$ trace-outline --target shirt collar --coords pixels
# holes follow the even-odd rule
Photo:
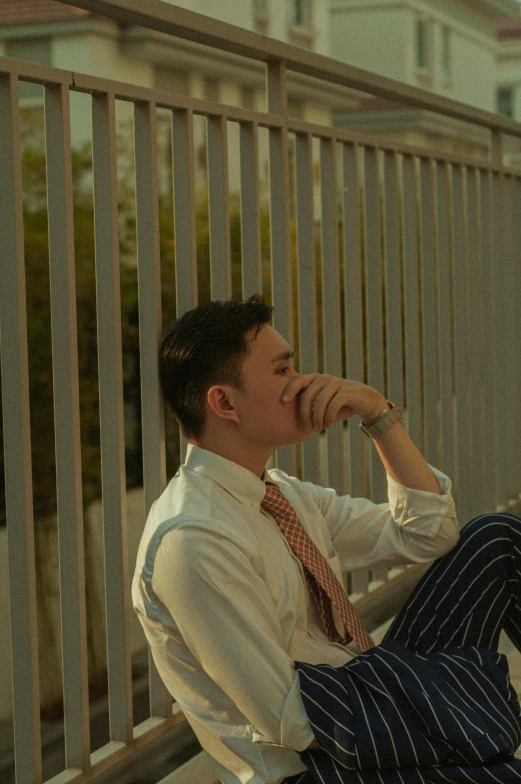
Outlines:
[[[265,467],[262,479],[258,477],[250,470],[211,451],[202,448],[189,442],[187,446],[185,464],[187,468],[210,478],[221,487],[247,506],[259,509],[260,505],[266,494],[266,480],[272,482]]]

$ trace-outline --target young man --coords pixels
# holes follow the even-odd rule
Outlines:
[[[433,568],[441,564],[453,567],[443,585],[451,585],[464,566],[447,561],[462,547],[449,477],[427,463],[402,427],[396,410],[378,390],[359,382],[317,373],[299,374],[291,367],[292,347],[268,324],[273,310],[257,294],[243,303],[212,301],[187,313],[164,332],[158,357],[164,397],[189,443],[186,459],[152,507],[140,543],[132,589],[133,606],[141,622],[159,672],[169,692],[178,701],[223,784],[273,784],[321,781],[301,759],[308,749],[323,753],[315,736],[322,731],[305,710],[296,662],[340,668],[371,649],[372,642],[339,586],[346,571],[436,561],[420,583],[424,585]],[[483,604],[467,588],[472,582],[482,595],[473,570],[466,583],[453,584],[449,600],[429,585],[430,604],[417,588],[387,634],[418,653],[454,645],[482,645],[496,648],[503,627],[520,648],[521,621],[507,591],[491,612],[492,603],[509,583],[506,577]],[[314,432],[353,416],[359,416],[371,435],[387,473],[389,503],[376,504],[306,482],[265,466],[275,448],[302,441]],[[507,531],[501,542],[521,534],[521,520],[498,514],[493,519]],[[494,578],[510,558],[510,550],[495,557]]]

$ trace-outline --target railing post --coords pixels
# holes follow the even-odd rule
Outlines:
[[[323,312],[322,325],[322,342],[324,361],[324,372],[338,376],[342,376],[342,334],[338,326],[341,322],[340,294],[341,290],[338,245],[338,213],[337,204],[336,143],[331,139],[320,139],[320,170],[322,207],[321,212],[322,280],[322,308]],[[347,478],[346,451],[344,447],[344,420],[335,424],[327,431],[328,463],[327,481],[329,486],[334,487],[339,495],[349,492]]]
[[[317,320],[315,283],[316,279],[315,248],[315,239],[313,219],[313,181],[312,134],[296,134],[295,156],[297,239],[298,271],[298,297],[300,313],[306,313],[306,318],[299,319],[300,373],[310,373],[316,370],[318,363],[316,339]],[[316,433],[313,437],[306,439],[302,445],[303,472],[307,480],[320,485],[320,445]]]
[[[279,115],[281,122],[280,127],[269,127],[270,198],[271,258],[272,302],[274,308],[273,326],[293,345],[293,331],[292,270],[290,220],[290,193],[287,126],[287,79],[285,62],[279,60],[273,61],[267,62],[267,92],[269,113]],[[297,474],[295,445],[285,445],[277,449],[277,467],[289,474]]]
[[[49,243],[55,424],[57,495],[62,631],[65,752],[66,767],[86,770],[90,765],[90,743],[84,537],[82,489],[79,387],[73,208],[73,194],[69,102],[69,89],[66,84],[45,88],[45,105]]]
[[[3,174],[0,194],[0,327],[2,366],[3,433],[5,450],[6,515],[9,529],[8,546],[14,729],[16,777],[17,784],[41,784],[42,774],[37,614],[30,419],[25,267],[18,74],[0,74],[0,170]]]
[[[211,299],[216,300],[224,300],[232,297],[232,289],[229,206],[228,161],[227,119],[224,115],[208,117],[207,123],[208,149],[209,228],[210,238]]]
[[[172,144],[173,166],[174,211],[175,265],[177,318],[181,318],[186,312],[196,307],[198,298],[197,265],[197,252],[195,206],[196,199],[195,190],[194,138],[193,111],[189,109],[177,109],[172,112]],[[184,463],[188,444],[187,440],[179,427],[180,464]]]
[[[159,386],[157,350],[158,337],[161,333],[161,280],[159,234],[157,137],[156,122],[156,105],[151,102],[136,104],[134,110],[136,185],[136,210],[138,277],[141,399],[148,401],[142,410],[143,470],[146,519],[153,503],[166,486],[165,424]],[[150,715],[168,718],[172,712],[172,699],[160,677],[148,646]]]
[[[130,658],[127,524],[123,403],[123,384],[118,212],[117,205],[116,138],[115,94],[110,92],[92,97],[93,173],[98,346],[103,520],[105,563],[107,650],[111,741],[120,741],[128,744],[132,739],[132,679]]]

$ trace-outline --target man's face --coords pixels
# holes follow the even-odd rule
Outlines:
[[[247,441],[256,442],[264,442],[267,446],[297,443],[309,437],[312,433],[303,424],[300,412],[300,395],[287,402],[282,402],[282,395],[290,379],[298,375],[292,366],[292,349],[281,335],[270,325],[264,324],[253,341],[251,355],[243,362],[242,370],[245,387],[245,394],[236,396],[237,406],[241,421],[241,431]],[[254,327],[245,335],[250,341],[258,327]]]

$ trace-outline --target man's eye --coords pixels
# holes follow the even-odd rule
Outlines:
[[[289,367],[285,367],[280,370],[279,369],[279,373],[285,372],[285,371],[289,370]]]

